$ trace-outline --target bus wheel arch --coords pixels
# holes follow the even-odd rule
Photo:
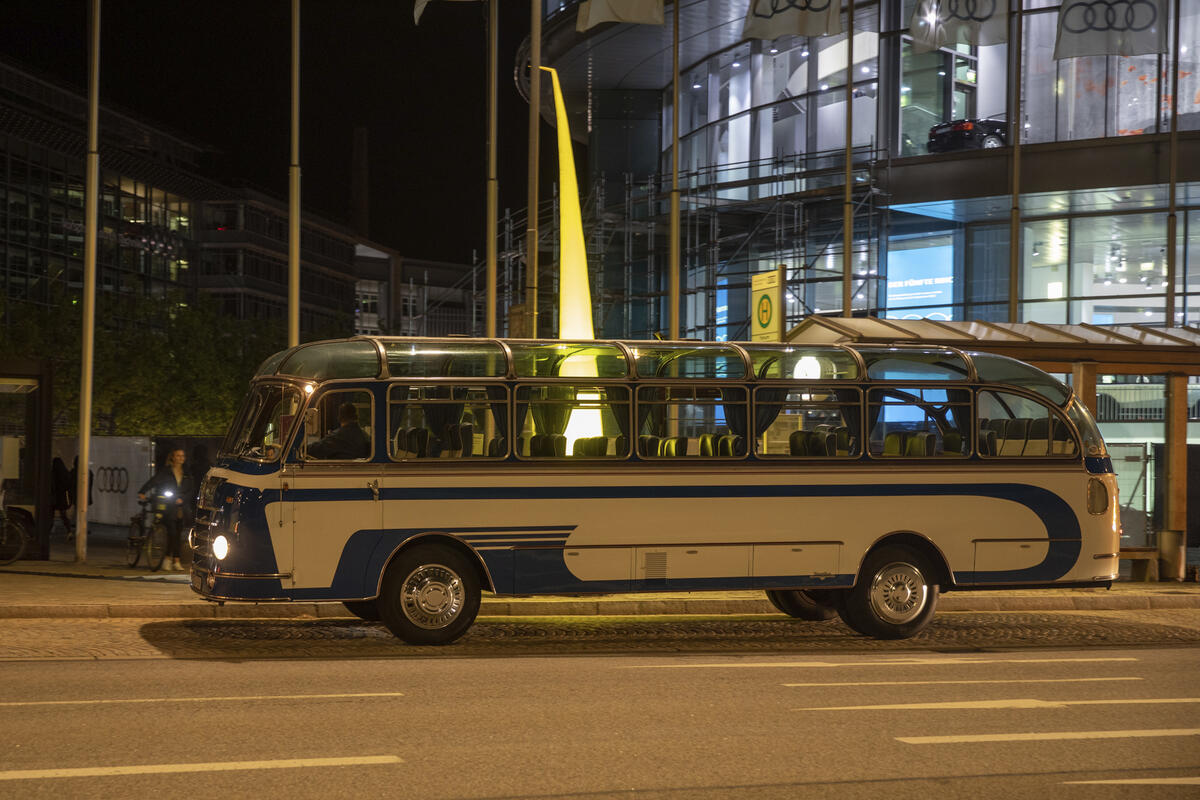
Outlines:
[[[902,639],[916,635],[928,625],[936,610],[940,582],[950,573],[938,549],[922,537],[909,533],[900,533],[885,537],[868,551],[857,574],[854,586],[845,594],[845,604],[838,608],[838,614],[849,627],[859,633],[881,639]]]
[[[488,585],[486,573],[475,554],[461,542],[450,537],[431,535],[416,538],[397,550],[390,559],[382,575],[377,605],[382,621],[394,635],[408,643],[419,645],[442,645],[451,643],[461,637],[473,623],[480,607],[482,587]]]

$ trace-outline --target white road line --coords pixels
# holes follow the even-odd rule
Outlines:
[[[1072,731],[1036,733],[989,734],[912,737],[895,737],[899,742],[917,745],[926,744],[943,744],[1074,740],[1134,738],[1200,736],[1200,728],[1195,729],[1160,729],[1138,730],[1086,731]]]
[[[894,710],[955,710],[966,709],[977,710],[1000,709],[1063,709],[1071,706],[1092,705],[1187,704],[1200,703],[1200,698],[1149,698],[1145,699],[1127,698],[1066,701],[1047,701],[1029,698],[1004,699],[973,701],[954,701],[904,704],[888,704],[830,707],[813,707],[794,709],[800,711]]]
[[[403,697],[401,692],[376,692],[374,693],[346,693],[295,695],[230,696],[216,697],[139,698],[123,699],[63,700],[41,701],[12,701],[0,702],[0,707],[20,707],[45,706],[168,703],[184,703],[230,701],[306,700],[387,697]]]
[[[1181,777],[1177,778],[1164,777],[1160,778],[1130,779],[1101,780],[1064,782],[1064,785],[1097,785],[1101,784],[1118,785],[1200,785],[1200,777]]]
[[[287,769],[300,768],[374,765],[403,763],[402,759],[394,755],[353,757],[293,759],[258,761],[193,763],[110,766],[79,768],[64,768],[37,770],[18,770],[0,771],[0,780],[29,780],[149,774],[166,774],[246,770]]]
[[[1044,679],[974,680],[902,681],[846,682],[806,683],[785,683],[780,685],[787,687],[818,688],[833,687],[880,686],[940,685],[1008,684],[1049,683],[1103,682],[1116,681],[1144,681],[1142,677],[1112,677],[1106,678],[1094,677],[1092,678]]]
[[[935,658],[887,659],[853,662],[828,662],[824,661],[725,663],[633,665],[621,668],[626,669],[735,669],[758,668],[817,668],[919,666],[962,665],[1006,663],[1016,664],[1067,663],[1135,662],[1140,660],[1133,657],[1056,658],[1007,659],[1003,658],[983,659],[974,659],[955,657]]]

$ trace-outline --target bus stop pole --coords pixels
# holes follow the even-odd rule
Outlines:
[[[850,0],[847,4],[847,50],[844,164],[843,218],[842,297],[843,317],[852,317],[853,287],[852,283],[853,271],[853,248],[854,226],[853,195],[853,124],[854,70],[853,39],[855,34],[854,25],[854,1]]]
[[[84,270],[82,309],[81,376],[79,410],[79,448],[76,493],[76,560],[81,563],[86,562],[87,548],[87,516],[89,493],[90,434],[91,430],[94,348],[96,261],[97,244],[99,164],[98,141],[98,104],[100,29],[101,0],[92,0],[90,10],[90,46],[88,70],[88,139],[86,160]]]

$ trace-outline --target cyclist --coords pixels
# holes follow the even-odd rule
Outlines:
[[[170,561],[166,569],[182,571],[180,559],[181,532],[185,524],[189,523],[194,510],[194,503],[196,491],[191,477],[184,468],[186,457],[184,448],[172,448],[169,452],[162,468],[139,489],[138,496],[139,500],[145,500],[148,493],[164,495],[169,491],[174,499],[175,512],[163,514],[163,522],[167,533],[166,556]]]

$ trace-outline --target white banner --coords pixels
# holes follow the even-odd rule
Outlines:
[[[586,0],[580,6],[577,17],[577,31],[585,31],[594,26],[606,22],[618,22],[662,25],[664,21],[664,0]]]
[[[1117,55],[1126,56],[1167,52],[1168,0],[1063,0],[1059,13],[1056,43],[1054,55],[1055,59],[1100,55]]]
[[[910,31],[916,52],[926,52],[957,43],[977,45],[990,45],[1008,41],[1008,0],[919,0],[915,6],[910,24]]]
[[[842,0],[751,0],[744,23],[743,39],[752,38],[772,40],[788,35],[821,36],[841,33],[840,16]]]

